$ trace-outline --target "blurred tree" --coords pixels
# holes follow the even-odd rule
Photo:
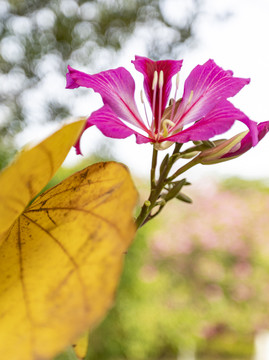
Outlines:
[[[6,147],[8,142],[22,129],[29,119],[35,117],[42,123],[53,120],[58,120],[67,116],[71,112],[72,104],[52,94],[48,94],[45,99],[39,94],[44,90],[43,86],[49,74],[55,79],[55,85],[59,81],[63,86],[67,62],[90,66],[95,70],[99,51],[106,50],[115,55],[127,42],[135,32],[144,29],[143,41],[146,41],[149,56],[153,58],[176,57],[180,46],[193,36],[193,24],[199,12],[200,0],[181,0],[177,1],[165,0],[88,0],[0,0],[0,78],[1,82],[0,95],[0,147]],[[39,101],[43,111],[37,111],[37,115],[29,114],[29,107]],[[168,4],[176,6],[176,15],[172,18],[167,12]],[[103,57],[102,62],[107,61],[107,66],[111,66],[112,56]]]

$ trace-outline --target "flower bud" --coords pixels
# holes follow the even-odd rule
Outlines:
[[[202,151],[198,157],[199,160],[201,164],[208,165],[217,163],[231,159],[241,155],[241,151],[237,151],[241,148],[242,139],[248,134],[248,131],[246,131],[236,135],[230,139],[226,140],[223,140],[220,144],[215,147]]]

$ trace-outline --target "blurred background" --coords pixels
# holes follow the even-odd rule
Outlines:
[[[195,184],[188,188],[188,195],[194,199],[194,204],[171,203],[160,217],[142,229],[126,257],[126,264],[116,304],[105,321],[92,336],[92,345],[89,355],[90,359],[168,360],[173,359],[189,360],[200,359],[252,359],[256,351],[256,360],[264,360],[255,348],[255,341],[261,344],[268,328],[269,266],[268,238],[269,178],[268,159],[269,143],[266,137],[259,145],[240,158],[213,166],[197,166],[189,171],[188,180]],[[181,90],[188,75],[193,68],[212,57],[223,69],[232,69],[237,77],[251,77],[251,83],[231,101],[256,122],[269,120],[268,98],[269,30],[269,0],[136,0],[45,0],[0,0],[0,168],[4,167],[21,147],[29,141],[43,137],[57,127],[60,121],[71,116],[87,116],[102,105],[101,98],[88,89],[65,90],[65,75],[68,64],[82,71],[92,73],[119,66],[127,67],[136,80],[138,94],[142,86],[142,78],[134,71],[131,61],[135,55],[149,56],[153,59],[184,59],[181,75]],[[133,137],[120,141],[106,138],[96,129],[92,128],[83,135],[82,148],[87,160],[82,160],[71,151],[65,164],[51,184],[55,184],[79,167],[103,159],[115,159],[129,166],[138,186],[142,201],[147,195],[147,177],[151,159],[151,145],[136,145]],[[227,136],[242,130],[236,125]]]

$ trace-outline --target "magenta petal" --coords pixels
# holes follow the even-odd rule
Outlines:
[[[266,135],[269,130],[269,121],[264,122],[260,123],[259,123],[257,127],[258,127],[258,141],[262,140],[262,138]]]
[[[235,121],[237,120],[241,121],[249,127],[251,133],[254,140],[253,143],[257,142],[257,132],[256,123],[252,121],[242,112],[227,100],[224,100],[216,106],[210,113],[201,120],[186,129],[179,132],[178,133],[167,138],[164,140],[174,141],[184,143],[191,140],[194,141],[204,140],[208,140],[214,136],[221,134],[229,130]]]
[[[196,66],[189,75],[185,83],[182,101],[173,121],[179,126],[182,126],[201,119],[205,116],[216,106],[218,102],[233,96],[241,90],[243,86],[249,83],[250,79],[239,78],[233,77],[233,72],[223,70],[221,67],[217,66],[213,60],[208,60],[205,64]]]
[[[69,71],[66,76],[67,80],[66,87],[72,89],[81,86],[91,88],[96,92],[100,94],[103,100],[104,104],[107,104],[117,116],[130,123],[139,127],[145,131],[147,131],[138,111],[134,98],[135,84],[133,78],[127,70],[121,67],[116,69],[101,72],[97,74],[91,75],[78,71],[68,66]]]
[[[97,127],[105,136],[113,138],[118,138],[120,139],[128,137],[136,132],[124,124],[117,116],[108,105],[104,105],[103,107],[92,113],[87,122],[88,126],[96,125]]]
[[[138,133],[134,133],[134,134],[136,137],[136,143],[139,144],[143,144],[151,142],[153,142],[153,140],[144,136],[144,135]]]
[[[88,123],[86,123],[84,128],[81,133],[74,146],[77,155],[82,155],[81,146],[81,138],[84,132],[87,128],[91,126],[92,125],[88,125]]]
[[[131,62],[135,65],[136,70],[142,73],[144,77],[144,87],[147,98],[152,108],[153,106],[153,93],[152,86],[154,74],[155,70],[159,74],[162,69],[164,75],[164,79],[162,99],[162,114],[168,101],[171,90],[171,78],[180,71],[182,66],[183,60],[178,61],[176,60],[166,60],[154,61],[148,58],[139,56],[135,56],[135,60]],[[154,117],[158,118],[158,107],[152,111],[156,110],[154,114]],[[157,98],[159,96],[157,93]]]
[[[151,140],[125,125],[116,115],[108,105],[104,105],[102,108],[92,113],[90,117],[88,118],[86,128],[95,125],[105,136],[113,138],[122,139],[130,136],[134,134],[136,137],[138,143],[143,143],[150,142]]]
[[[75,150],[76,150],[76,154],[78,155],[82,155],[82,153],[80,145],[81,140],[81,136],[80,136],[74,146]]]

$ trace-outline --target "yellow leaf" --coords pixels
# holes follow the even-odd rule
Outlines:
[[[120,274],[125,253],[134,235],[135,231],[132,214],[137,195],[128,171],[123,165],[112,162],[96,164],[77,173],[41,195],[21,215],[14,223],[2,244],[0,250],[0,359],[17,360],[41,360],[50,359],[71,344],[90,328],[97,324],[111,305]]]
[[[85,123],[85,119],[82,119],[65,125],[59,130],[33,148],[22,151],[11,165],[0,174],[0,245],[1,243],[1,238],[14,221],[22,212],[31,200],[39,193],[52,177],[64,160],[70,149],[78,137]]]

